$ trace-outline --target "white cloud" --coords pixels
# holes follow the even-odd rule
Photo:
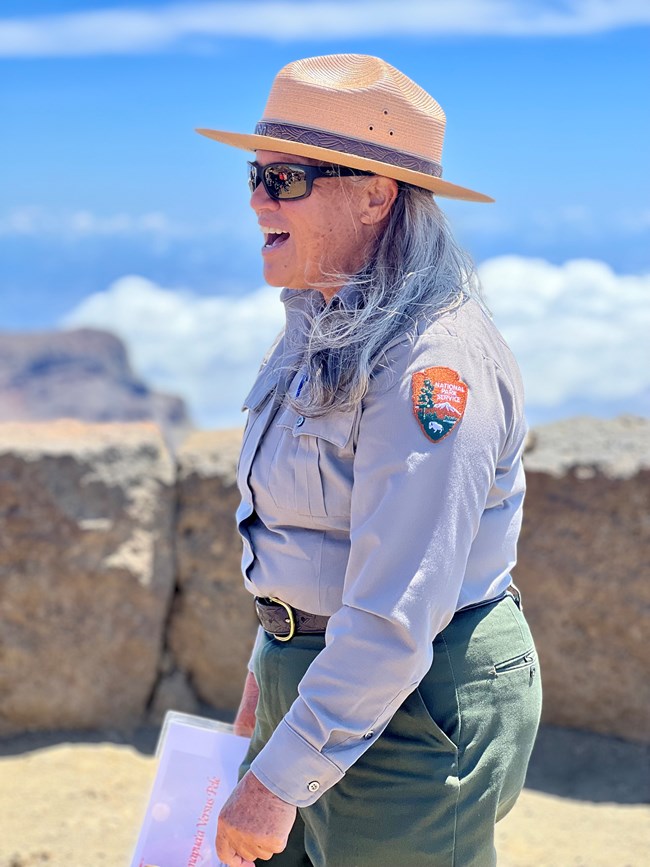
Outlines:
[[[41,206],[31,205],[17,207],[0,214],[0,237],[21,236],[67,240],[80,240],[93,237],[110,238],[148,238],[160,240],[212,238],[215,234],[231,237],[240,230],[248,236],[253,226],[253,220],[245,201],[238,202],[244,222],[241,226],[233,217],[232,204],[217,219],[192,222],[180,221],[160,210],[136,214],[127,213],[99,214],[87,209],[73,211],[51,210]],[[594,210],[580,204],[566,204],[540,211],[530,210],[516,214],[493,208],[461,209],[452,201],[446,203],[446,210],[455,230],[488,238],[533,238],[538,244],[564,242],[568,238],[593,240],[640,236],[650,232],[650,208]]]
[[[630,237],[646,234],[650,229],[650,208],[598,208],[580,204],[565,203],[537,210],[529,208],[517,213],[513,208],[498,208],[462,209],[453,202],[444,204],[447,214],[456,230],[485,237],[511,237],[534,240],[538,246],[542,243],[566,242],[567,238],[590,240]]]
[[[181,45],[194,38],[226,38],[233,37],[280,40],[284,41],[346,36],[358,37],[408,35],[422,36],[469,35],[524,37],[586,35],[625,27],[644,26],[650,24],[650,5],[643,0],[493,0],[401,0],[397,16],[393,0],[329,1],[304,3],[295,0],[265,2],[214,2],[159,5],[155,7],[107,8],[102,10],[0,20],[0,57],[51,57],[154,52]]]
[[[160,239],[183,238],[207,235],[222,231],[227,223],[215,221],[193,225],[180,222],[159,211],[136,214],[121,213],[102,215],[86,210],[63,212],[54,212],[38,206],[23,206],[12,210],[0,216],[0,236],[12,236],[55,237],[59,239],[79,239],[93,237],[125,237],[142,236]]]
[[[240,298],[224,297],[202,297],[187,291],[164,289],[140,276],[126,276],[113,283],[106,291],[89,296],[63,319],[64,327],[92,326],[110,330],[126,340],[135,369],[149,383],[159,389],[181,395],[188,401],[192,415],[199,425],[215,427],[239,425],[243,423],[240,408],[265,352],[283,325],[284,311],[278,299],[279,289],[266,287]]]
[[[496,322],[517,356],[524,376],[528,404],[534,417],[550,418],[587,411],[603,417],[611,406],[618,411],[640,412],[640,398],[650,390],[650,370],[647,349],[650,326],[650,275],[617,275],[604,263],[592,260],[573,260],[557,267],[541,259],[506,256],[485,261],[479,271]],[[136,369],[149,382],[162,389],[183,395],[188,401],[197,424],[204,426],[241,425],[240,406],[264,353],[283,324],[283,309],[276,289],[265,287],[243,297],[201,297],[190,292],[165,289],[134,275],[120,279],[104,292],[88,297],[63,320],[66,328],[84,325],[111,329],[127,342]]]
[[[483,286],[495,320],[521,364],[529,404],[537,410],[568,408],[573,401],[579,408],[591,403],[595,414],[607,413],[608,406],[626,405],[629,412],[640,411],[640,403],[650,388],[650,367],[648,355],[648,335],[650,331],[650,275],[617,275],[605,263],[592,260],[573,260],[557,267],[541,259],[505,256],[485,261],[480,269]]]

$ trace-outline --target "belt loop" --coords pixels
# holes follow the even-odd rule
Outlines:
[[[519,589],[512,581],[508,588],[508,592],[512,597],[515,603],[521,612],[523,612],[523,604],[521,591]]]

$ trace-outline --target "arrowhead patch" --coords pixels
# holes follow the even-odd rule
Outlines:
[[[431,367],[412,375],[412,390],[413,410],[423,432],[432,442],[437,442],[445,438],[462,418],[466,407],[468,388],[456,371],[445,367]]]

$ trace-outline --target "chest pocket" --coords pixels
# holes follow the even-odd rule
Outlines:
[[[268,493],[279,508],[316,518],[325,517],[349,518],[354,454],[354,430],[357,412],[333,412],[318,418],[303,417],[291,409],[283,408],[274,423],[274,453],[269,465],[267,484]]]

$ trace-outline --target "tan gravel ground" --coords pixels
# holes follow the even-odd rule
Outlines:
[[[0,744],[0,787],[0,867],[127,867],[154,770],[154,758],[129,744],[76,742],[48,743],[48,738],[24,738]],[[498,827],[499,867],[646,867],[650,862],[650,809],[648,801],[648,750],[612,739],[545,728],[541,733],[531,767],[528,786],[514,810]],[[148,733],[145,750],[150,751],[154,735]]]

